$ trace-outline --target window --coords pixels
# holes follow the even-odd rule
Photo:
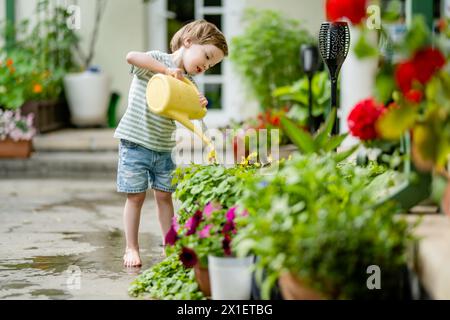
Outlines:
[[[219,0],[167,0],[167,38],[168,48],[170,48],[170,41],[174,35],[183,25],[196,19],[204,19],[216,25],[219,29],[223,30],[223,1]],[[219,64],[207,71],[204,75],[198,76],[195,79],[199,87],[200,91],[204,93],[209,102],[208,109],[219,111],[223,110],[223,93],[224,87],[223,66],[220,62]]]

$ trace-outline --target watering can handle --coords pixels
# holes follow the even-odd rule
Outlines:
[[[182,81],[191,86],[200,97],[200,93],[196,85],[188,79],[184,77],[183,76],[183,80]],[[207,108],[205,107],[203,108],[205,112],[207,112]]]

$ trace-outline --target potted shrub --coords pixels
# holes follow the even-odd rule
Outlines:
[[[242,204],[248,211],[249,215],[233,242],[238,254],[247,255],[251,253],[257,257],[256,266],[257,280],[262,283],[262,297],[267,299],[273,286],[278,282],[285,298],[308,299],[324,298],[331,299],[361,299],[398,297],[397,293],[401,286],[398,279],[406,266],[406,250],[412,239],[411,227],[406,221],[395,215],[396,207],[391,204],[376,205],[376,200],[367,189],[372,179],[368,170],[346,163],[339,163],[335,154],[309,155],[297,155],[290,161],[282,163],[278,171],[271,174],[251,179],[243,196]],[[383,271],[383,290],[368,290],[366,284],[369,277],[365,270],[372,265],[378,265]],[[266,277],[262,280],[261,275],[264,270]]]
[[[20,111],[4,111],[0,109],[0,158],[29,158],[32,151],[32,139],[36,132],[35,128],[33,126],[33,113],[25,117],[20,114]]]
[[[71,51],[76,38],[73,32],[65,25],[68,15],[63,7],[55,6],[51,10],[48,0],[37,5],[35,13],[35,24],[30,29],[30,20],[23,20],[17,26],[4,25],[4,33],[7,37],[11,33],[18,36],[13,45],[0,49],[0,59],[8,68],[2,68],[0,80],[0,90],[5,92],[0,96],[0,105],[5,109],[21,109],[23,115],[34,113],[34,124],[38,133],[46,132],[63,127],[69,123],[69,112],[62,94],[62,80],[65,73],[73,69],[75,64],[71,56]]]
[[[95,47],[101,21],[107,5],[107,1],[103,0],[96,0],[96,12],[94,25],[88,53],[86,55],[81,48],[79,41],[75,45],[75,51],[81,63],[80,70],[65,75],[64,80],[64,86],[66,95],[71,113],[71,121],[74,125],[82,127],[87,126],[106,125],[107,119],[108,106],[111,94],[110,89],[110,78],[106,73],[91,65],[95,52]]]
[[[169,253],[174,250],[179,253],[180,259],[185,267],[194,269],[197,281],[201,290],[205,296],[209,297],[213,292],[213,299],[222,298],[232,299],[234,297],[250,297],[251,272],[243,270],[241,274],[244,278],[240,283],[232,282],[231,285],[234,290],[227,289],[227,281],[223,281],[221,277],[237,269],[234,265],[241,263],[239,258],[233,258],[231,247],[232,241],[237,232],[235,220],[237,215],[235,206],[229,209],[222,209],[220,205],[210,203],[201,211],[197,211],[193,216],[189,218],[185,224],[179,225],[175,218],[170,230],[166,236],[166,244],[169,245],[168,250]],[[209,270],[208,266],[211,261],[215,270]],[[240,286],[244,292],[239,292]],[[226,279],[230,282],[230,277]]]

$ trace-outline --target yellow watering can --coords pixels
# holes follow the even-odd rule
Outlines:
[[[190,120],[199,119],[204,118],[207,112],[207,108],[200,106],[199,93],[196,86],[186,78],[182,81],[170,76],[158,74],[152,77],[148,84],[146,94],[147,102],[150,109],[153,113],[173,119],[179,122],[187,128],[199,136],[207,145],[212,147],[211,141]]]

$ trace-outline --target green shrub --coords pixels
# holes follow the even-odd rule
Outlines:
[[[291,84],[300,79],[303,74],[300,64],[299,53],[301,44],[312,43],[312,37],[296,20],[288,19],[280,13],[273,11],[248,9],[243,16],[247,26],[243,34],[232,39],[231,44],[230,57],[237,69],[244,77],[247,83],[260,103],[263,109],[283,106],[282,102],[272,96],[272,92],[279,87]]]

